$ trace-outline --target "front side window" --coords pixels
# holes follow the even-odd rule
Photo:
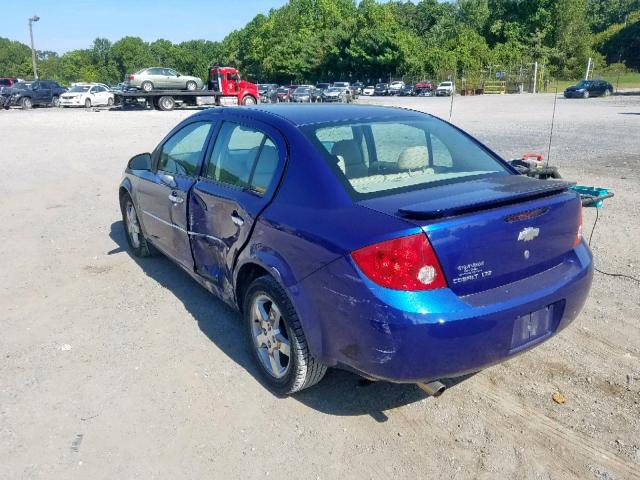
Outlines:
[[[276,146],[270,138],[263,133],[252,128],[230,122],[225,122],[222,127],[207,166],[206,177],[212,180],[236,187],[249,189],[259,194],[265,194],[272,180],[278,165],[278,154]]]
[[[310,125],[304,129],[306,134],[319,149],[338,178],[355,200],[426,188],[439,184],[461,182],[484,176],[511,174],[509,170],[492,154],[455,128],[435,118],[404,120],[388,120],[361,122],[349,122],[337,125]]]
[[[208,122],[195,122],[184,127],[167,140],[162,147],[157,169],[167,173],[188,176],[195,176],[197,167],[206,147],[206,142],[212,125]]]

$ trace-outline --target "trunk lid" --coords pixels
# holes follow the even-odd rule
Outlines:
[[[363,206],[398,217],[423,228],[436,252],[450,288],[458,295],[465,295],[508,284],[547,269],[562,262],[572,251],[579,225],[580,200],[576,193],[570,190],[571,182],[538,180],[523,176],[508,175],[434,187],[412,192],[362,201]]]

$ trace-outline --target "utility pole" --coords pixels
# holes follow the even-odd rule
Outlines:
[[[538,69],[538,64],[537,60],[534,64],[534,71],[533,86],[532,93],[535,94],[536,94],[537,81]]]
[[[38,78],[36,60],[36,54],[34,45],[33,32],[32,23],[40,20],[40,16],[35,15],[29,18],[29,27],[31,47],[32,57],[32,62],[34,75],[34,79],[37,80]]]
[[[589,75],[592,64],[592,59],[593,58],[589,57],[586,70],[585,79],[586,80],[588,80],[589,79]]]

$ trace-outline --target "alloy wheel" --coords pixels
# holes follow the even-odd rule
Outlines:
[[[133,247],[137,249],[140,248],[141,244],[140,238],[141,232],[140,226],[138,221],[137,214],[132,202],[128,200],[125,206],[126,222],[127,231]]]
[[[273,377],[279,379],[286,375],[291,365],[291,346],[282,315],[277,305],[268,295],[261,293],[254,298],[251,307],[251,329],[254,345],[261,363],[265,370]]]

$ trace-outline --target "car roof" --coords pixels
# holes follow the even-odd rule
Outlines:
[[[309,105],[265,104],[263,105],[235,107],[222,107],[205,110],[197,115],[207,118],[212,117],[223,109],[227,111],[232,111],[240,116],[248,116],[260,121],[268,121],[274,117],[299,127],[309,125],[334,122],[355,121],[380,121],[392,119],[417,120],[430,115],[420,112],[401,108],[369,105]]]

